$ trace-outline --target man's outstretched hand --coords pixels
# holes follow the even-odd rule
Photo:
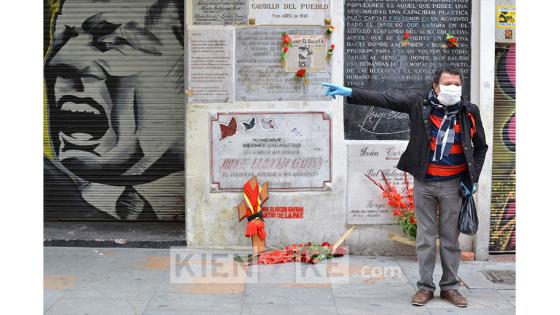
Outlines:
[[[352,89],[347,87],[342,86],[332,83],[321,83],[321,85],[327,87],[327,88],[325,95],[327,96],[331,96],[334,100],[336,95],[351,97],[352,95]]]

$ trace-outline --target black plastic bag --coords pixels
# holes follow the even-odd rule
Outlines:
[[[468,190],[464,189],[463,192],[463,197],[462,204],[459,216],[459,221],[458,223],[460,232],[464,234],[471,235],[477,234],[478,226],[478,218],[473,196]]]

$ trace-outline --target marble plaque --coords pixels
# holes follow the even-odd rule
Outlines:
[[[325,18],[330,18],[330,0],[279,0],[275,1],[265,0],[250,0],[249,13],[249,23],[257,25],[325,25]]]
[[[324,89],[319,83],[324,82],[331,82],[331,63],[325,60],[325,71],[317,72],[310,70],[308,75],[309,85],[305,86],[302,79],[295,79],[295,71],[289,73],[281,61],[280,52],[281,35],[283,31],[292,36],[322,36],[326,33],[323,27],[289,28],[267,27],[236,28],[236,37],[235,98],[239,101],[285,101],[330,100],[330,97],[324,96]],[[326,52],[324,56],[316,55],[314,59],[327,58]],[[326,46],[330,46],[329,41]]]
[[[188,62],[187,75],[187,93],[189,102],[233,102],[233,28],[227,28],[221,27],[219,30],[211,28],[198,29],[198,28],[188,30],[187,43],[188,49],[187,58]]]
[[[226,1],[222,0],[192,0],[193,24],[196,25],[232,25],[247,24],[248,6],[248,0],[230,0]]]
[[[367,174],[374,179],[383,183],[382,172],[386,175],[391,184],[395,184],[399,190],[404,189],[404,173],[396,168],[399,159],[406,147],[408,141],[377,141],[373,144],[360,141],[349,141],[347,148],[348,181],[347,190],[347,224],[389,224],[396,223],[396,219],[392,216],[392,210],[387,204],[386,200],[382,198],[382,190],[364,175]],[[412,186],[413,178],[407,173],[408,180]]]
[[[211,133],[211,191],[241,191],[245,182],[253,176],[257,176],[259,182],[269,181],[269,189],[282,191],[323,190],[331,189],[332,131],[332,122],[330,114],[323,112],[242,112],[232,113],[218,112],[211,115],[210,123]]]
[[[397,1],[375,0],[345,0],[344,26],[344,78],[346,86],[369,89],[399,94],[412,94],[417,93],[428,94],[435,70],[443,66],[453,66],[463,71],[463,96],[470,98],[471,64],[471,22],[472,0],[401,0]],[[354,140],[407,140],[410,135],[408,115],[376,107],[360,106],[344,106],[345,139]],[[445,49],[441,46],[446,43],[447,33],[455,35],[459,43],[457,48]],[[409,37],[408,42],[403,40],[406,31]]]

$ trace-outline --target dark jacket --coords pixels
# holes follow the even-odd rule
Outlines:
[[[410,139],[407,147],[400,159],[397,166],[398,169],[409,173],[416,179],[424,182],[428,163],[430,143],[431,122],[429,118],[432,106],[426,96],[420,93],[412,95],[399,95],[356,88],[352,88],[352,97],[347,97],[347,102],[351,104],[357,104],[375,106],[409,114],[410,121]],[[488,147],[485,140],[485,135],[480,116],[480,112],[477,106],[465,100],[461,100],[462,104],[459,114],[459,119],[461,126],[461,138],[469,175],[465,177],[465,183],[470,187],[478,181]],[[474,134],[471,142],[471,130],[474,126]]]

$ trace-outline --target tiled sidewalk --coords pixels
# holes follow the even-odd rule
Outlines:
[[[506,259],[492,260],[485,262],[462,262],[459,273],[464,283],[461,291],[469,301],[469,308],[460,309],[437,297],[424,307],[415,307],[409,304],[418,278],[417,263],[413,257],[388,257],[348,256],[334,259],[316,266],[302,265],[298,263],[275,265],[242,267],[223,251],[221,255],[213,256],[207,252],[190,250],[189,265],[195,272],[204,264],[208,270],[215,269],[217,279],[223,274],[239,267],[242,272],[238,273],[236,280],[229,283],[213,284],[205,283],[206,277],[187,278],[183,275],[187,269],[172,268],[169,249],[46,247],[44,271],[44,312],[50,314],[267,314],[515,314],[515,288],[513,284],[495,283],[488,280],[482,271],[489,270],[515,270],[515,262]],[[434,278],[436,284],[442,274],[438,264]],[[210,260],[217,257],[219,262],[212,265]],[[176,283],[172,281],[186,281],[191,283]]]

